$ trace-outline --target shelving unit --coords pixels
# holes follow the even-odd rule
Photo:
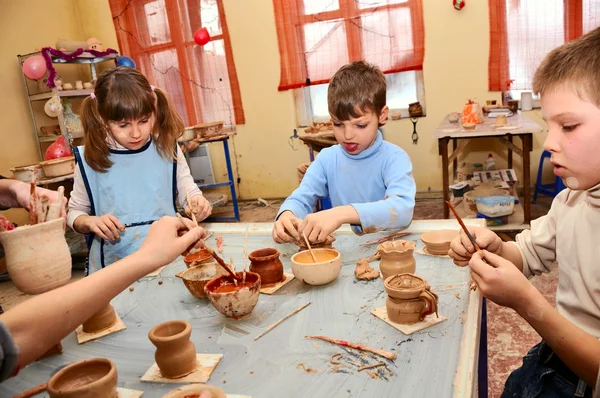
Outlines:
[[[83,98],[90,95],[93,91],[92,89],[72,90],[59,90],[55,88],[50,91],[40,92],[43,87],[43,83],[36,83],[22,74],[24,84],[27,96],[29,109],[33,124],[37,147],[40,160],[44,160],[42,146],[53,142],[60,137],[55,135],[49,136],[40,135],[39,119],[41,115],[39,108],[36,103],[40,101],[46,101],[55,96],[62,98]],[[112,61],[114,62],[119,54],[113,54],[103,57],[96,57],[85,52],[77,58],[71,61],[58,57],[52,57],[53,64],[76,65],[88,65],[90,72],[92,82],[97,79],[96,65],[103,62]],[[64,114],[62,111],[58,116],[58,123],[61,133],[72,147],[73,145],[73,139],[83,138],[83,132],[77,132],[69,131],[65,125]],[[40,51],[23,55],[17,55],[20,69],[27,58],[41,54]],[[71,176],[59,177],[59,181],[52,180],[52,182],[60,182],[73,177]]]

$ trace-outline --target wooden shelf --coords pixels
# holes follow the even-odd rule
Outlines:
[[[65,90],[57,91],[59,97],[82,97],[89,96],[93,91],[93,89],[85,89],[81,90]],[[33,101],[43,100],[51,98],[54,94],[51,90],[50,92],[35,94],[29,96],[30,100]]]
[[[37,185],[44,185],[49,184],[56,183],[72,179],[74,178],[74,173],[72,173],[67,175],[58,177],[45,179],[37,181]]]

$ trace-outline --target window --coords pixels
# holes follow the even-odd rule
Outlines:
[[[419,101],[424,105],[424,97],[422,68],[424,53],[423,21],[421,0],[329,0],[325,2],[320,0],[273,0],[281,59],[281,76],[279,90],[297,89],[296,94],[300,126],[316,120],[329,119],[326,95],[328,81],[339,68],[350,61],[363,59],[378,66],[386,75],[388,82],[388,106],[393,110],[407,110],[409,103]]]
[[[146,75],[151,82],[167,92],[171,101],[186,125],[223,120],[228,126],[245,123],[238,82],[223,8],[222,0],[110,0],[112,14],[122,54],[129,56],[135,61],[139,70]],[[201,27],[207,28],[211,37],[209,43],[203,46],[197,45],[193,39],[193,33]]]
[[[489,64],[489,90],[502,91],[507,90],[509,82],[514,96],[525,90],[531,90],[533,76],[542,59],[554,48],[576,38],[600,25],[600,2],[593,0],[489,0],[490,14],[490,30],[491,40]]]

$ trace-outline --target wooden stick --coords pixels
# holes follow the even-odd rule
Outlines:
[[[247,225],[246,229],[244,246],[243,257],[243,275],[242,282],[244,285],[246,278],[246,267],[247,253],[248,233],[248,227]]]
[[[230,256],[230,261],[231,267],[235,275],[235,266],[233,260],[232,256],[231,258]],[[234,283],[236,287],[237,285],[237,279],[234,279]]]
[[[363,370],[370,369],[382,366],[385,366],[386,364],[385,362],[381,362],[376,364],[363,366],[359,367],[358,372],[362,371]]]
[[[254,336],[254,341],[258,340],[260,338],[266,334],[280,324],[292,316],[296,314],[312,303],[310,302],[309,302],[305,304],[274,323],[268,326],[267,329],[255,337]]]
[[[29,218],[29,222],[32,226],[33,225],[37,224],[37,215],[36,208],[37,210],[36,197],[35,191],[36,189],[36,177],[34,172],[32,175],[32,179],[30,185],[30,195]]]
[[[384,237],[374,240],[368,241],[364,243],[360,244],[360,246],[367,246],[379,243],[382,243],[391,240],[409,235],[410,235],[410,232],[401,232],[396,234],[395,234]]]
[[[47,387],[47,383],[44,383],[39,385],[14,396],[13,398],[29,398],[36,395],[46,391]]]
[[[316,257],[305,234],[303,230],[302,235],[304,240],[306,244],[314,262],[315,263],[317,263],[318,262]]]
[[[188,205],[190,209],[191,217],[192,221],[197,225],[198,225],[198,223],[194,213],[194,210],[191,203],[191,200],[187,186],[184,185],[185,192],[186,196],[186,200]]]
[[[353,348],[358,350],[370,352],[374,354],[378,355],[390,360],[394,360],[397,358],[397,354],[395,353],[373,348],[368,347],[361,344],[354,343],[343,340],[336,339],[324,336],[305,336],[305,338],[315,339],[319,339],[325,341],[342,346],[347,347]]]

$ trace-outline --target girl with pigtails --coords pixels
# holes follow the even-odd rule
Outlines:
[[[136,251],[144,240],[150,225],[164,215],[175,216],[177,201],[189,214],[194,213],[199,222],[211,214],[212,208],[194,182],[182,152],[175,141],[183,133],[184,125],[163,91],[150,85],[146,77],[133,68],[118,67],[106,71],[99,76],[93,93],[83,101],[80,114],[84,132],[84,146],[75,148],[74,152],[78,166],[75,171],[74,186],[69,202],[67,224],[77,232],[85,234],[89,249],[87,273],[92,273],[121,259]],[[186,189],[190,196],[190,204],[186,199]]]

